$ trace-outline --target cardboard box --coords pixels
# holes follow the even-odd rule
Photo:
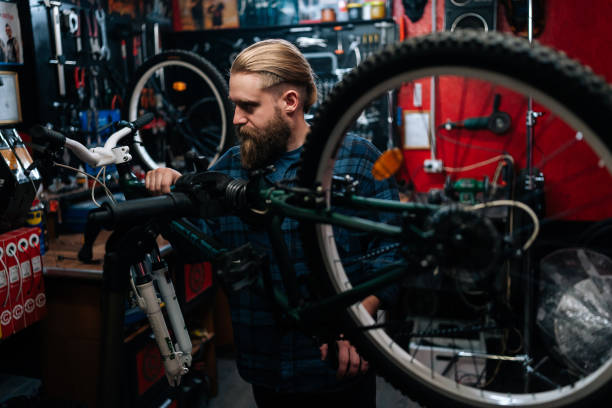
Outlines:
[[[0,338],[8,338],[13,332],[12,314],[10,304],[10,290],[8,265],[7,264],[6,247],[9,238],[7,234],[0,234]]]
[[[13,329],[13,333],[17,332],[25,328],[25,313],[23,304],[22,287],[21,266],[18,254],[17,243],[18,245],[18,238],[14,231],[6,233],[5,246],[5,254],[6,266],[8,270],[9,280],[9,303],[12,316]]]
[[[33,282],[32,269],[30,259],[29,236],[23,227],[15,231],[17,239],[18,256],[20,264],[20,268],[22,283],[21,287],[22,293],[22,298],[24,310],[25,325],[26,327],[32,324],[36,321],[35,314],[35,306],[33,290]]]

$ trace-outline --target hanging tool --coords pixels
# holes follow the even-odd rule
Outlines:
[[[458,128],[463,128],[473,130],[480,130],[485,129],[497,134],[502,134],[508,131],[511,125],[511,118],[509,114],[499,111],[499,106],[501,102],[501,94],[496,94],[494,99],[493,112],[488,117],[481,117],[469,118],[459,122],[453,122],[447,121],[442,125],[446,130],[450,130]]]
[[[100,49],[100,54],[101,58],[106,60],[110,60],[111,56],[111,52],[108,46],[108,41],[106,27],[106,16],[104,11],[101,7],[95,10],[95,16],[97,21],[100,28],[100,33],[102,42],[102,46]]]
[[[123,69],[124,81],[126,85],[129,83],[129,72],[127,60],[127,47],[125,39],[122,39],[120,49],[121,49],[121,53]]]
[[[85,99],[85,80],[84,82],[85,75],[85,69],[80,67],[76,66],[74,70],[74,77],[75,87],[79,101],[79,106],[83,106]]]
[[[141,44],[141,38],[139,35],[135,35],[132,39],[132,49],[134,68],[135,68],[139,67],[142,63]]]
[[[109,82],[108,78],[104,77],[103,79],[104,103],[105,108],[107,108],[111,105],[113,97],[113,91],[111,88],[110,82]]]
[[[76,9],[72,9],[77,16],[77,30],[72,34],[75,38],[76,44],[76,49],[77,53],[81,53],[82,51],[82,32],[81,27],[82,23],[81,16],[82,11],[80,9],[80,0],[76,0],[76,5],[79,9],[79,11],[78,12]]]
[[[101,50],[99,42],[98,33],[98,25],[95,17],[90,16],[90,12],[85,10],[85,15],[86,23],[88,31],[88,38],[90,49],[91,54],[93,59],[96,60],[101,56]]]
[[[160,53],[162,48],[161,44],[161,40],[159,27],[159,23],[154,23],[153,28],[153,39],[154,51],[154,55],[156,55]]]
[[[140,36],[141,34],[141,41],[140,41],[142,53],[142,60],[146,60],[148,56],[147,53],[147,27],[146,23],[142,23],[141,27],[141,31]]]
[[[77,14],[75,10],[75,12],[77,15],[77,29],[73,35],[75,37],[76,45],[76,52],[81,54],[82,50],[82,40],[81,19],[81,15],[79,11]]]
[[[88,126],[87,130],[92,132],[93,135],[98,146],[102,145],[98,130],[98,113],[97,104],[99,96],[99,90],[97,78],[99,73],[98,72],[98,68],[95,66],[90,66],[90,89],[89,110],[91,113],[92,119]]]
[[[61,6],[61,2],[57,1],[43,0],[43,4],[50,10],[54,38],[55,50],[55,58],[49,60],[49,63],[57,65],[59,95],[63,97],[66,93],[66,85],[65,80],[64,65],[76,65],[76,61],[68,61],[63,54],[61,31],[60,12],[59,7]]]
[[[79,28],[79,20],[77,12],[73,9],[65,9],[61,11],[61,15],[63,20],[64,25],[71,35],[75,35]]]

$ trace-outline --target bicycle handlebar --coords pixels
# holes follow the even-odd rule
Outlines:
[[[153,217],[174,218],[182,217],[197,216],[197,207],[189,196],[183,193],[170,193],[165,195],[147,198],[129,200],[115,204],[111,204],[106,201],[100,208],[93,210],[89,213],[89,221],[110,229],[122,224],[139,224],[148,221]]]
[[[135,129],[139,129],[151,122],[154,118],[155,117],[153,113],[152,112],[148,112],[143,115],[132,122],[131,123]]]
[[[123,127],[115,132],[108,138],[103,147],[101,146],[89,149],[78,141],[68,138],[61,133],[42,126],[34,127],[32,132],[33,136],[43,139],[52,148],[60,148],[65,146],[75,153],[77,157],[88,164],[93,167],[98,167],[111,164],[119,164],[129,161],[132,157],[129,153],[129,147],[125,146],[116,146],[119,141],[124,137],[136,131],[153,120],[154,116],[152,113],[147,113],[132,122],[119,122]]]

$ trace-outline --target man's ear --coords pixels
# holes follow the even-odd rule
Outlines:
[[[287,114],[291,114],[297,110],[299,106],[300,98],[299,94],[296,89],[289,88],[282,93],[281,100],[283,103],[283,108]]]

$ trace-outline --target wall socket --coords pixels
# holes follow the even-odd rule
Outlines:
[[[442,173],[443,169],[443,165],[442,160],[438,159],[426,159],[424,162],[424,171],[427,173]]]

